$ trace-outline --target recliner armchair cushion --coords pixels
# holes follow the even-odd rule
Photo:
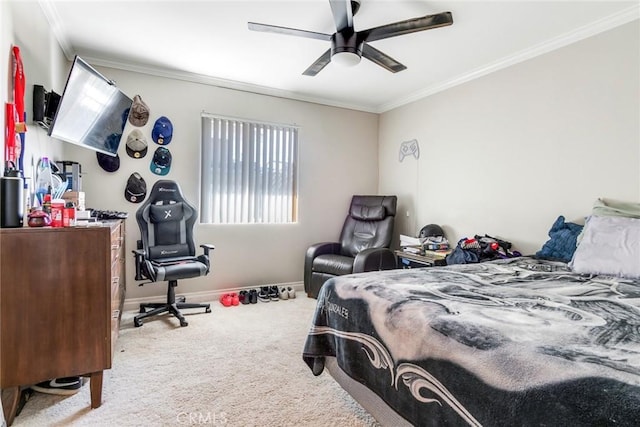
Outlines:
[[[316,257],[313,261],[313,270],[319,272],[335,275],[343,275],[352,273],[354,258],[336,254],[324,254]]]
[[[367,221],[357,220],[352,217],[348,217],[345,222],[340,240],[341,246],[341,254],[350,257],[354,257],[360,252],[365,249],[372,248],[389,247],[394,223],[394,217],[388,217],[380,221]]]
[[[368,221],[378,221],[384,219],[386,215],[386,211],[385,207],[380,205],[378,206],[352,205],[350,209],[350,216],[356,219]]]

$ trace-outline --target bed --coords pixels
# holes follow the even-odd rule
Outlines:
[[[322,287],[310,330],[303,351],[303,358],[315,376],[327,369],[382,425],[563,426],[634,426],[640,424],[640,279],[611,275],[578,273],[568,263],[529,257],[519,257],[480,263],[356,274],[332,278]]]

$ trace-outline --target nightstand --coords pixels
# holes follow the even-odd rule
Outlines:
[[[439,266],[445,266],[446,262],[445,257],[452,251],[425,251],[424,255],[397,250],[393,252],[397,258],[397,263],[400,268],[417,268]]]

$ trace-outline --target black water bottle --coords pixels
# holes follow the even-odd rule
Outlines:
[[[20,175],[18,170],[14,169],[6,169],[4,175],[0,179],[0,227],[5,228],[17,228],[23,226],[24,207],[23,190],[23,179]]]

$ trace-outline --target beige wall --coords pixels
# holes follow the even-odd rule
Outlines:
[[[397,232],[414,235],[425,223],[443,224],[450,240],[476,234],[498,235],[510,240],[525,253],[536,252],[546,240],[549,228],[560,213],[570,220],[579,220],[589,213],[593,202],[598,196],[640,202],[640,91],[639,24],[637,20],[618,28],[385,113],[381,115],[379,132],[380,165],[379,192],[398,193],[400,209]],[[398,154],[400,142],[417,138],[422,154],[418,161],[410,157],[399,163]]]
[[[205,278],[186,281],[180,286],[180,292],[199,292],[274,283],[302,281],[304,253],[310,244],[319,241],[337,239],[352,194],[360,193],[375,194],[377,190],[378,163],[377,138],[377,115],[225,89],[189,82],[100,67],[100,72],[114,81],[129,97],[139,93],[150,108],[150,123],[163,114],[174,124],[174,135],[169,147],[173,157],[171,172],[165,177],[179,181],[189,201],[197,202],[199,197],[199,172],[200,122],[201,112],[272,122],[300,125],[299,164],[299,223],[287,225],[196,225],[197,242],[216,244],[213,260],[213,273]],[[84,171],[83,182],[87,205],[94,208],[127,211],[130,215],[127,221],[127,248],[134,248],[139,235],[134,213],[139,205],[124,201],[123,192],[127,179],[134,170],[142,174],[149,188],[160,177],[150,172],[149,164],[155,144],[151,143],[145,159],[134,159],[127,156],[122,145],[120,150],[121,168],[115,173],[107,173],[98,166],[94,152],[66,143],[65,156],[81,163]],[[128,298],[163,294],[166,290],[160,286],[136,287],[133,278],[133,262],[127,264]],[[144,128],[150,142],[150,124]]]

